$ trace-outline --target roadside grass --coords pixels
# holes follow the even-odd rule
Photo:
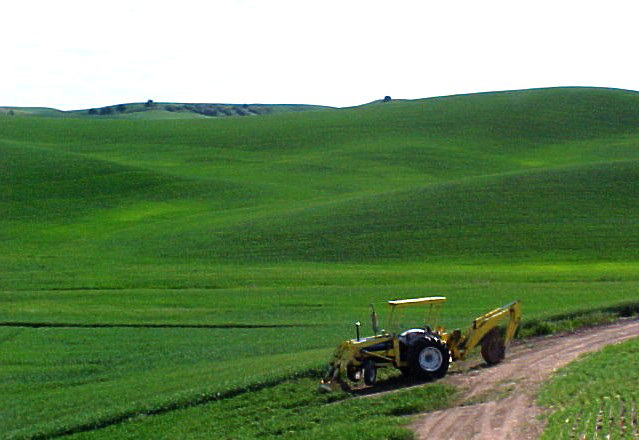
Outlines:
[[[606,347],[597,353],[591,354],[559,370],[554,379],[543,387],[538,402],[549,410],[548,423],[542,439],[563,439],[574,438],[593,439],[597,438],[636,439],[639,435],[638,417],[639,413],[639,339],[634,339],[626,342]]]
[[[581,328],[602,325],[611,323],[623,318],[635,317],[639,316],[639,300],[635,300],[622,302],[614,305],[603,306],[596,309],[591,309],[585,308],[567,313],[559,314],[554,315],[548,318],[536,319],[535,318],[526,320],[521,326],[518,332],[518,337],[540,336],[564,332],[570,332]]]

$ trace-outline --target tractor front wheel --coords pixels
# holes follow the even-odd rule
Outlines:
[[[349,365],[347,369],[347,376],[352,382],[356,382],[360,381],[364,374],[364,370],[361,366],[357,366]]]
[[[372,385],[376,382],[377,369],[373,361],[368,360],[363,363],[363,373],[364,383],[367,385]]]
[[[439,338],[432,336],[426,336],[422,339],[416,340],[414,344],[409,348],[408,361],[411,375],[419,379],[426,380],[438,379],[445,375],[451,362],[451,357],[450,352],[446,346]]]

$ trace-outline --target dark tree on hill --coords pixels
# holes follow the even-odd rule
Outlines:
[[[112,109],[109,107],[103,107],[105,108],[101,108],[99,112],[101,116],[102,115],[108,115],[112,113]]]
[[[88,114],[92,115],[96,115],[98,113],[96,109],[94,108],[88,110]]]
[[[122,104],[119,104],[117,107],[117,111],[120,112],[125,112],[126,108],[126,106]]]
[[[154,105],[154,101],[150,99],[145,103],[145,107],[152,107]]]
[[[206,105],[202,105],[198,107],[197,113],[207,116],[215,116],[217,115],[217,111],[215,107]]]
[[[383,102],[387,102],[391,101],[391,96],[385,96],[383,100]]]

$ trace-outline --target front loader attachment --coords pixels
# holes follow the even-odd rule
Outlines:
[[[354,354],[351,341],[345,341],[338,346],[334,353],[333,357],[330,362],[328,370],[325,376],[320,382],[319,386],[320,390],[331,392],[341,388],[345,388],[346,384],[341,378],[343,374],[346,374],[348,366],[352,364],[354,360]]]
[[[342,381],[339,376],[339,370],[331,366],[328,371],[325,377],[320,381],[319,388],[321,391],[332,392],[337,390],[340,386]]]

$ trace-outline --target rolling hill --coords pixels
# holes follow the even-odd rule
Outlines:
[[[104,257],[130,254],[141,257],[190,258],[219,262],[347,261],[352,262],[501,259],[622,260],[633,256],[632,244],[637,242],[635,188],[639,155],[639,95],[630,91],[570,88],[498,93],[388,103],[341,110],[277,115],[262,118],[205,121],[143,122],[3,118],[0,142],[3,158],[2,201],[6,231],[30,222],[32,233],[20,239],[39,241],[46,234],[48,243],[55,244],[54,228],[68,245],[66,230],[94,228],[89,240],[75,239],[73,246],[99,248]]]

